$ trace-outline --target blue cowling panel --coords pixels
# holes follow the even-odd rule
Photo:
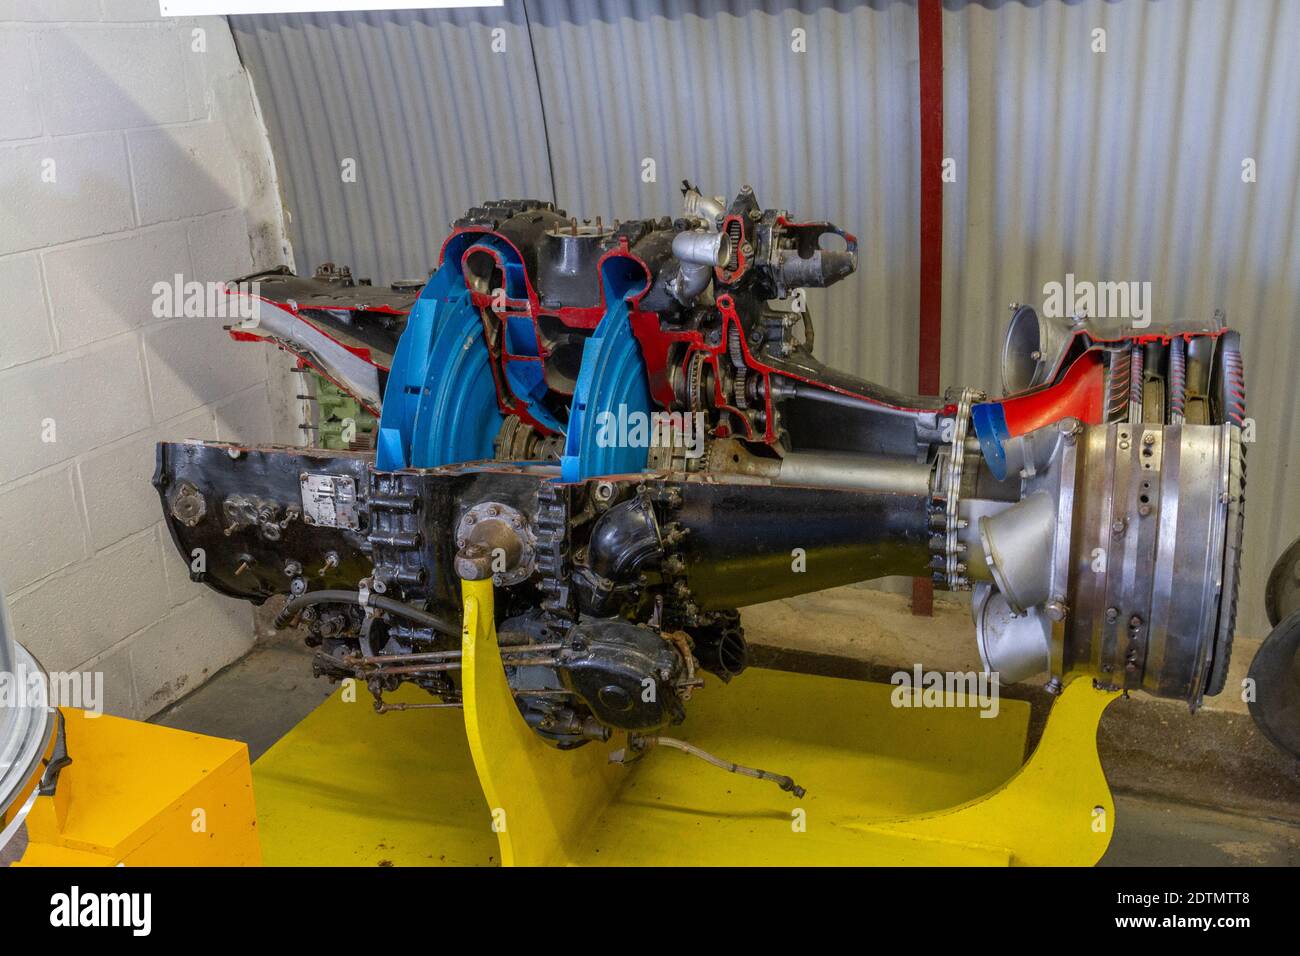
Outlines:
[[[599,476],[643,471],[648,461],[648,447],[630,447],[626,442],[608,441],[610,429],[604,413],[622,418],[630,414],[644,414],[648,422],[652,409],[645,363],[631,326],[627,296],[646,286],[645,270],[633,260],[617,257],[606,260],[601,270],[607,308],[594,334],[584,344],[583,355],[569,418],[564,454],[561,460],[562,481],[571,482]]]
[[[478,313],[471,302],[459,267],[460,255],[448,254],[412,309],[397,348],[385,392],[379,430],[376,465],[381,471],[408,467],[429,467],[493,457],[493,441],[501,421],[488,351]]]
[[[972,405],[972,421],[985,461],[994,477],[1000,481],[1006,478],[1007,466],[1003,444],[1009,435],[1003,407],[1000,403],[993,402]]]

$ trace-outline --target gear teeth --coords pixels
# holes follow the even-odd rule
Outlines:
[[[748,374],[749,370],[745,358],[740,327],[732,324],[728,336],[728,354],[734,369],[734,376],[731,391],[731,396],[733,403],[738,409],[745,410],[749,408],[747,390]]]

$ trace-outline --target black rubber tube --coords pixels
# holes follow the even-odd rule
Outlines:
[[[401,602],[372,592],[368,599],[368,606],[401,617],[450,636],[457,637],[461,636],[461,629],[432,614]],[[309,592],[291,598],[277,616],[275,623],[276,628],[285,626],[299,611],[308,606],[324,603],[344,603],[361,606],[360,595],[355,591],[324,589]]]

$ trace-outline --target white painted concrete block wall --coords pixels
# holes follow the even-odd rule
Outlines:
[[[228,279],[290,260],[269,147],[250,87],[224,19],[161,20],[156,0],[0,0],[0,287],[6,299],[0,314],[0,585],[6,593],[17,636],[49,669],[103,671],[107,712],[140,717],[151,715],[248,650],[254,638],[251,608],[190,582],[162,523],[158,499],[150,484],[156,440],[188,438],[296,442],[289,358],[273,350],[231,342],[217,319],[154,318],[153,283],[179,275],[200,281]]]

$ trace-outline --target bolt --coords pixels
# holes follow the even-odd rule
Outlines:
[[[1126,521],[1122,518],[1114,521],[1112,525],[1113,536],[1118,537],[1122,536],[1126,528]]]
[[[1141,517],[1147,517],[1151,514],[1152,510],[1150,504],[1144,504],[1139,507],[1139,513]]]
[[[1052,677],[1045,686],[1045,691],[1050,695],[1055,696],[1060,694],[1063,688],[1060,679],[1057,677]]]
[[[1147,432],[1143,434],[1142,441],[1143,445],[1153,445],[1155,442],[1155,434],[1152,432]]]
[[[1135,614],[1136,615],[1131,616],[1128,623],[1130,628],[1135,631],[1140,630],[1143,624],[1143,620],[1140,616]]]
[[[1119,610],[1115,607],[1107,607],[1105,614],[1106,621],[1112,623],[1116,621],[1119,615]]]
[[[1068,607],[1062,598],[1058,597],[1048,602],[1046,606],[1046,611],[1049,617],[1055,621],[1060,621],[1064,619],[1068,612]]]

